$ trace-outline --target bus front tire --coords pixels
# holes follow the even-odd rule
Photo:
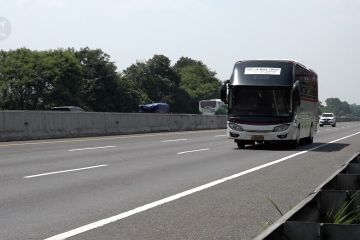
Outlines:
[[[298,147],[299,146],[301,141],[299,140],[301,140],[300,137],[300,125],[297,129],[296,138],[295,140],[290,141],[290,148],[294,149]]]
[[[239,149],[244,149],[245,147],[245,143],[241,141],[236,141],[236,143]]]
[[[310,145],[311,144],[313,143],[313,127],[311,124],[310,132],[309,133],[309,137],[306,138],[305,142]]]

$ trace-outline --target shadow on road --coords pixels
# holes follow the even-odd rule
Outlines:
[[[296,148],[292,148],[292,147],[286,144],[273,143],[259,144],[251,145],[247,145],[245,149],[241,149],[235,148],[235,150],[258,150],[279,151],[295,151],[293,152],[304,151],[309,150],[315,152],[334,152],[339,151],[346,147],[350,145],[351,144],[335,143],[327,143],[317,142],[310,145],[301,145]]]
[[[346,147],[350,145],[351,144],[337,143],[318,143],[318,142],[306,147],[312,151],[315,152],[334,152],[339,151]],[[311,149],[315,147],[319,147],[319,148],[318,148],[311,150]],[[321,145],[325,145],[321,147],[320,148]]]

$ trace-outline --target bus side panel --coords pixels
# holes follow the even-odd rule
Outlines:
[[[317,75],[313,72],[306,69],[298,65],[297,64],[295,74],[296,80],[298,80],[300,84],[300,95],[301,101],[300,108],[299,119],[301,126],[301,138],[309,137],[311,126],[313,127],[312,132],[312,136],[314,136],[317,130],[318,101],[318,92]]]

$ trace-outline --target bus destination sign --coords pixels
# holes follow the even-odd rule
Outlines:
[[[277,68],[263,67],[246,67],[244,73],[246,75],[280,75],[281,73],[281,68]]]

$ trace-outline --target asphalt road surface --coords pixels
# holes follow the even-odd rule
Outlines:
[[[272,145],[262,145],[250,146],[245,149],[237,149],[234,142],[226,138],[224,130],[218,130],[149,134],[88,138],[0,143],[0,240],[15,239],[84,239],[88,240],[109,239],[139,240],[144,239],[164,240],[173,239],[251,239],[261,232],[266,222],[275,220],[280,217],[268,199],[273,201],[285,212],[302,200],[341,166],[345,162],[360,151],[360,122],[355,122],[338,123],[336,127],[321,127],[315,137],[314,144],[300,147],[296,149],[288,149]]]

